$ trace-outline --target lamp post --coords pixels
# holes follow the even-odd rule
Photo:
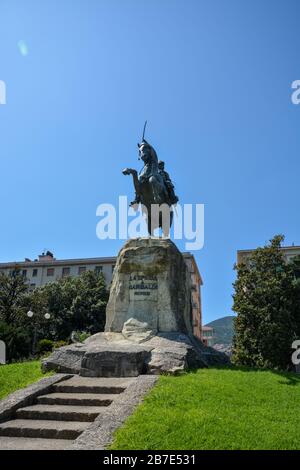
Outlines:
[[[39,324],[38,320],[38,316],[37,319],[34,323],[34,330],[32,348],[32,354],[34,357],[36,350],[37,332]],[[30,319],[34,317],[35,313],[30,309],[27,313],[28,318],[30,318]],[[44,314],[44,318],[48,321],[51,317],[50,312],[49,314],[48,312]]]

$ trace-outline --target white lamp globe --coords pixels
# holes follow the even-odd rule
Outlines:
[[[27,313],[27,316],[30,318],[32,318],[34,314],[30,309]]]
[[[47,320],[51,318],[51,315],[48,313],[47,312],[44,316],[46,320],[47,318]]]

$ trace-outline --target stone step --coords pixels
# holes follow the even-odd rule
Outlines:
[[[16,412],[16,419],[43,420],[70,421],[90,422],[94,421],[97,416],[103,411],[103,407],[87,406],[65,405],[56,405],[38,404],[18,409]]]
[[[17,419],[9,421],[0,424],[0,436],[21,437],[39,438],[58,439],[75,439],[89,426],[89,422],[64,421],[44,420]]]
[[[135,379],[133,378],[91,378],[76,376],[53,385],[52,390],[59,393],[86,393],[115,394],[122,393],[126,388]]]
[[[53,393],[45,395],[40,396],[36,399],[38,404],[60,405],[95,406],[107,406],[111,404],[116,395],[117,394],[106,394],[84,393]]]
[[[16,437],[0,437],[0,450],[58,450],[62,450],[66,449],[70,446],[73,441],[64,439],[48,439],[38,438]]]

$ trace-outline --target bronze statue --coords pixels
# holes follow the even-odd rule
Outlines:
[[[174,190],[174,186],[169,175],[165,170],[165,164],[163,161],[159,161],[158,164],[159,172],[162,176],[164,180],[165,185],[167,189],[171,204],[175,204],[174,205],[178,202],[178,198],[175,194]]]
[[[138,146],[139,150],[139,159],[143,160],[144,166],[139,174],[135,169],[127,168],[123,170],[123,175],[132,175],[135,189],[135,200],[130,203],[133,207],[141,203],[147,211],[148,233],[153,236],[153,231],[157,228],[163,228],[165,237],[169,235],[169,230],[172,224],[173,216],[172,206],[178,202],[178,198],[175,194],[174,190],[174,186],[168,174],[164,169],[164,162],[158,162],[156,151],[144,138],[146,123],[145,123],[142,141]],[[161,206],[163,204],[168,205],[170,216],[170,227],[163,227],[162,214],[158,214],[157,227],[151,222],[151,212],[154,212],[150,210],[153,204]]]

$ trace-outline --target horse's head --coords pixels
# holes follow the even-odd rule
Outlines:
[[[152,146],[145,140],[143,140],[141,144],[138,144],[139,150],[139,158],[143,160],[144,164],[155,163],[158,161],[156,152]]]

